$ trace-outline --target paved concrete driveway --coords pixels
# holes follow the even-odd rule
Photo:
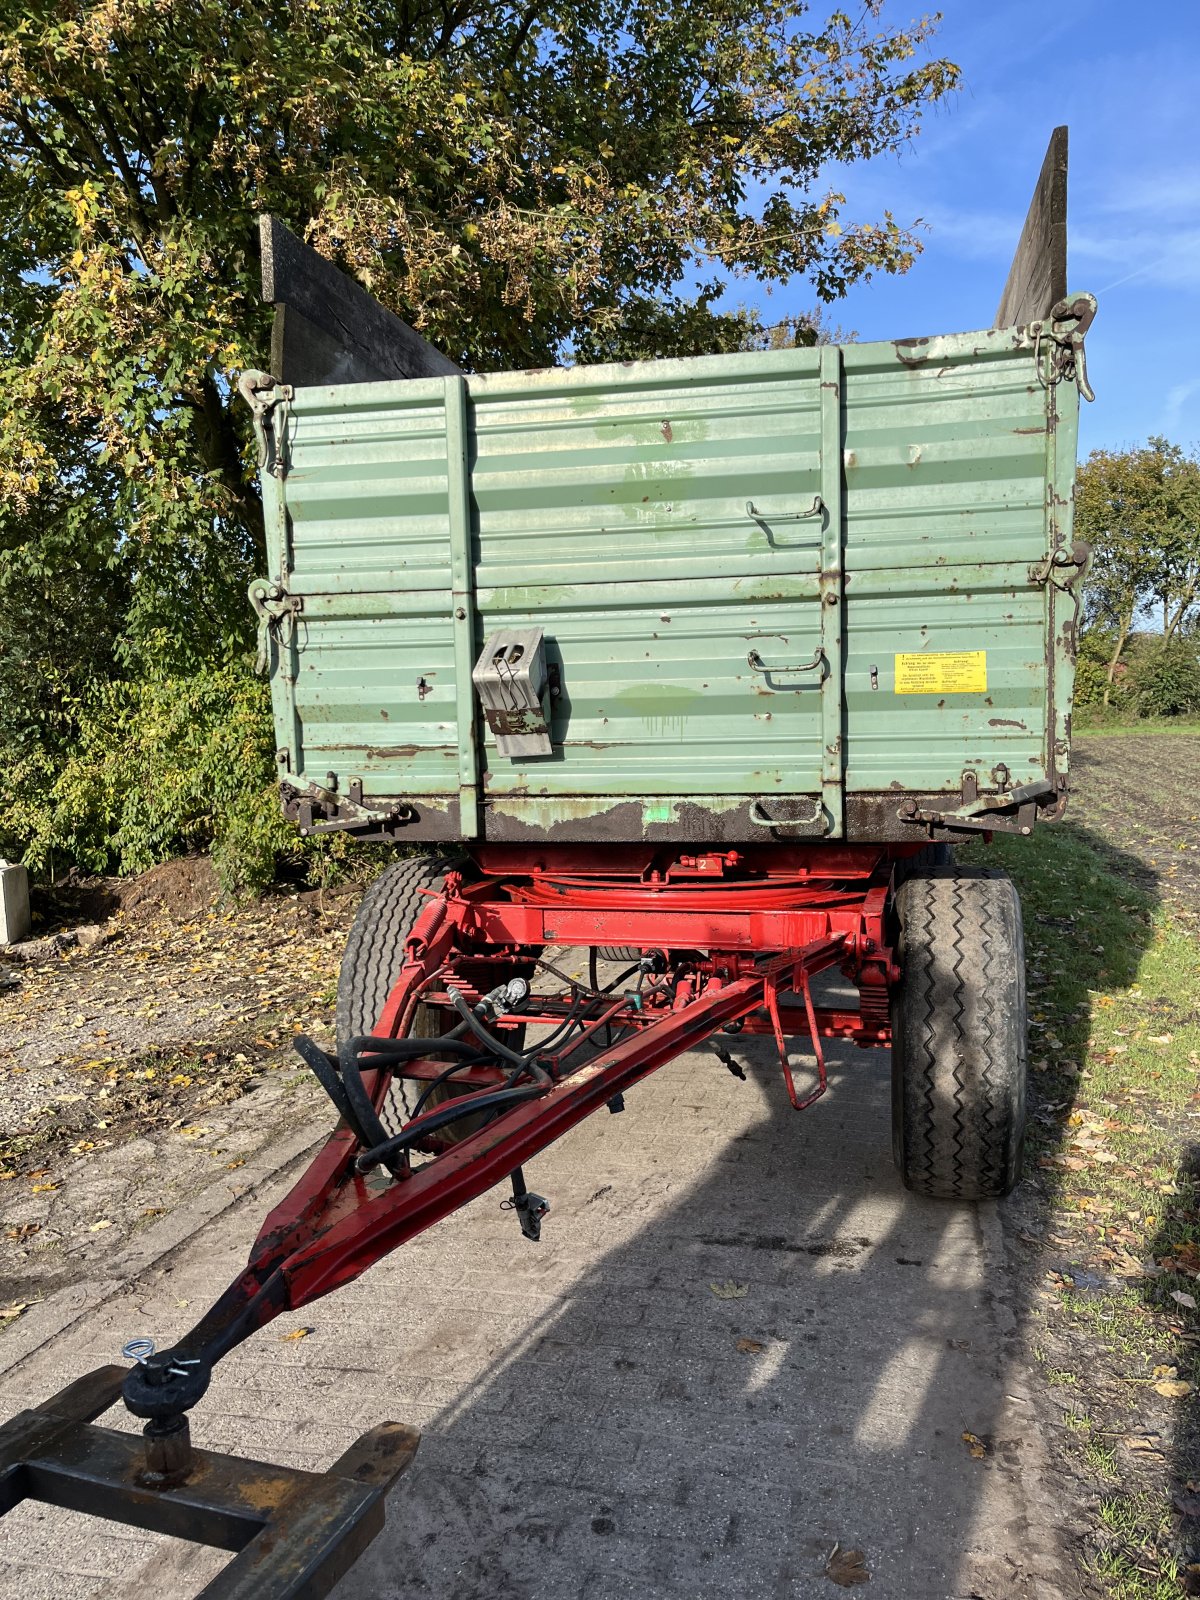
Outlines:
[[[826,1565],[834,1546],[863,1552],[872,1600],[1015,1600],[1060,1594],[1037,1429],[1008,1345],[1020,1314],[1007,1289],[995,1208],[954,1208],[906,1195],[890,1163],[886,1056],[835,1047],[829,1095],[806,1114],[792,1114],[764,1042],[737,1043],[750,1078],[736,1082],[706,1049],[681,1058],[630,1094],[624,1114],[595,1116],[526,1169],[530,1184],[553,1201],[540,1245],[525,1243],[498,1190],[425,1235],[349,1289],[266,1331],[225,1363],[194,1420],[197,1442],[314,1468],[328,1464],[361,1430],[388,1416],[426,1429],[417,1464],[392,1496],[386,1531],[335,1591],[338,1600],[432,1596],[468,1600],[600,1600],[604,1597],[835,1597]],[[0,1523],[0,1595],[27,1600],[192,1596],[219,1563],[209,1553],[26,1505]],[[275,1187],[196,1236],[165,1269],[151,1273],[0,1380],[5,1415],[106,1359],[138,1331],[169,1341],[235,1271]],[[973,1457],[964,1432],[985,1440],[986,1455]],[[313,1329],[299,1342],[278,1338],[296,1325]]]

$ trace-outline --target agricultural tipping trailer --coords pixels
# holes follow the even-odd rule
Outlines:
[[[1072,488],[1091,296],[1065,292],[1066,129],[1053,136],[994,328],[881,343],[482,376],[463,373],[270,218],[263,221],[264,293],[277,306],[272,371],[242,376],[259,443],[270,573],[251,588],[272,688],[283,808],[305,834],[336,832],[415,845],[367,890],[347,944],[337,1001],[337,1054],[297,1041],[337,1111],[337,1127],[307,1173],[264,1223],[244,1272],[171,1350],[135,1345],[122,1391],[148,1442],[82,1425],[115,1396],[120,1369],[105,1369],[0,1433],[7,1503],[27,1494],[242,1548],[206,1595],[321,1594],[380,1522],[383,1486],[410,1458],[416,1437],[388,1423],[324,1478],[296,1473],[263,1510],[262,1467],[189,1450],[186,1421],[222,1356],[273,1319],[341,1286],[432,1223],[503,1181],[520,1229],[537,1240],[548,1207],[522,1176],[529,1158],[677,1054],[715,1037],[717,1066],[737,1073],[736,1039],[765,1035],[798,1110],[825,1092],[824,1040],[892,1047],[894,1152],[904,1183],[923,1194],[967,1201],[1007,1194],[1019,1175],[1025,1107],[1025,985],[1020,903],[1002,872],[953,865],[954,841],[1032,829],[1064,812],[1075,632],[1086,549],[1071,540]],[[857,1005],[830,1004],[813,980],[835,970],[857,990]],[[556,945],[588,950],[587,978],[563,971]],[[798,1085],[788,1049],[809,1040],[813,1071]]]

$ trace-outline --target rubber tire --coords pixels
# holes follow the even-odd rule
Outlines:
[[[897,887],[908,878],[926,874],[935,869],[952,868],[955,864],[953,845],[944,841],[930,842],[914,855],[904,858],[897,863],[896,880]]]
[[[600,960],[625,964],[638,961],[644,952],[638,947],[597,947],[597,955]]]
[[[339,974],[335,1019],[338,1048],[355,1036],[372,1034],[403,960],[405,944],[416,921],[428,902],[428,896],[419,892],[424,888],[439,891],[453,862],[447,857],[423,854],[391,863],[370,885],[362,898],[348,937]],[[435,1019],[429,1007],[417,1006],[410,1033],[414,1037],[433,1037]]]
[[[945,867],[905,878],[895,896],[901,981],[892,999],[893,1146],[896,1163],[906,1187],[926,1196],[967,1201],[1002,1197],[1011,1191],[1020,1177],[1026,1113],[1028,1011],[1021,907],[1016,889],[1007,875],[997,870]]]

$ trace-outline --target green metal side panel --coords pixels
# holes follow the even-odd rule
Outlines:
[[[775,694],[747,662],[752,647],[776,661],[811,658],[820,635],[818,520],[790,521],[820,490],[821,450],[817,356],[808,352],[777,362],[667,362],[472,381],[478,609],[482,636],[499,626],[542,624],[562,680],[553,733],[563,757],[514,762],[497,754],[490,733],[484,731],[485,787],[489,795],[726,795],[820,788],[820,692]]]
[[[862,837],[855,797],[960,794],[964,773],[976,773],[980,791],[1033,782],[1066,765],[1074,599],[1036,575],[1049,550],[1069,541],[1077,398],[1073,383],[1045,383],[1025,329],[916,341],[507,375],[302,389],[289,400],[284,476],[265,481],[281,585],[301,606],[289,647],[275,656],[275,715],[285,770],[294,786],[361,783],[364,797],[434,801],[467,839],[505,825],[513,838],[607,816],[609,838],[700,815],[739,815],[735,836],[767,836],[755,825],[786,813],[791,836]],[[561,692],[554,702],[552,756],[514,760],[499,755],[472,690],[470,668],[492,629],[540,625]],[[898,657],[918,658],[918,668],[960,655],[974,664],[944,691],[910,692]]]
[[[454,463],[449,458],[446,385],[441,381],[302,390],[290,408],[285,491],[289,519],[288,591],[303,601],[296,629],[298,668],[294,694],[301,744],[289,750],[294,780],[325,785],[329,774],[362,778],[366,794],[457,795],[460,786],[459,677],[452,599]]]
[[[1030,582],[1030,569],[1046,555],[1047,390],[1040,385],[1031,353],[994,334],[931,340],[911,345],[875,344],[846,348],[845,428],[847,617],[846,673],[847,787],[852,791],[959,789],[963,771],[974,768],[989,789],[991,768],[1006,763],[1015,785],[1046,777],[1047,631],[1045,586]],[[986,691],[897,694],[896,655],[985,652]]]

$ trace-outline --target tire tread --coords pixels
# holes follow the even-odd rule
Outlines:
[[[428,900],[421,889],[439,889],[452,862],[451,858],[423,854],[391,863],[368,887],[360,903],[346,943],[339,974],[336,1009],[336,1033],[339,1046],[352,1037],[373,1032],[403,958],[405,944],[413,926]]]
[[[959,1199],[993,1198],[1009,1193],[1019,1176],[1024,1127],[1027,1027],[1023,944],[1019,899],[1007,875],[990,869],[934,867],[905,878],[897,892],[902,983],[893,1008],[893,1088],[894,1140],[897,1162],[907,1186],[929,1196]]]

